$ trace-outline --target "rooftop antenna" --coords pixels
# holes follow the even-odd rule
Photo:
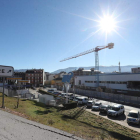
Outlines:
[[[121,73],[120,61],[119,64],[119,73]]]

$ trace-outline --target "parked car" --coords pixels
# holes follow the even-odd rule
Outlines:
[[[33,90],[36,90],[36,87],[32,87]]]
[[[61,97],[66,97],[67,93],[61,93]]]
[[[59,96],[57,95],[61,95],[61,92],[56,92],[58,91],[54,92],[53,93],[53,94]]]
[[[67,95],[65,96],[67,96],[69,100],[73,100],[74,96],[73,93],[67,93]]]
[[[111,106],[107,105],[101,105],[100,109],[100,113],[107,113],[108,110],[111,109]]]
[[[78,100],[75,98],[72,100],[78,103]]]
[[[43,86],[43,88],[48,88],[45,86]]]
[[[76,97],[77,101],[78,99],[78,104],[87,104],[88,100],[88,97],[84,97],[80,96],[82,97]]]
[[[53,93],[57,90],[53,89],[49,89],[48,91],[49,93]]]
[[[122,114],[124,114],[125,110],[123,105],[117,104],[115,106],[114,104],[111,108],[111,109],[108,110],[107,113],[108,116],[115,116],[116,117]]]
[[[93,100],[89,100],[87,103],[87,108],[91,108],[95,103]]]
[[[100,108],[102,104],[101,102],[94,102],[96,103],[92,106],[92,110],[100,110]]]
[[[127,123],[130,124],[128,123],[140,124],[140,112],[136,110],[131,110],[128,115],[127,118]]]

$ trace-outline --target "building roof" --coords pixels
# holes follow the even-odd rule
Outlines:
[[[56,79],[52,79],[55,80],[62,80],[62,78],[54,78]]]
[[[91,72],[91,70],[81,70],[84,71]]]
[[[26,73],[40,73],[41,70],[43,72],[44,69],[29,69],[31,70],[27,70]]]
[[[62,71],[58,74],[67,73],[64,71]]]

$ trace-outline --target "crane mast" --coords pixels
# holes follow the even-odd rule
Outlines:
[[[99,58],[98,51],[105,49],[105,48],[112,49],[114,45],[114,43],[108,43],[108,45],[106,46],[98,46],[94,48],[81,53],[70,57],[64,59],[59,62],[61,62],[69,60],[75,58],[79,57],[83,55],[89,54],[90,53],[95,52],[95,73],[96,87],[99,87]]]

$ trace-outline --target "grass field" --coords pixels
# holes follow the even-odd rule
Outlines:
[[[60,107],[54,108],[56,107],[48,107],[41,103],[35,102],[37,101],[24,100],[20,100],[19,103],[19,108],[16,108],[17,100],[16,98],[6,97],[5,98],[5,109],[2,110],[15,114],[40,123],[54,127],[65,131],[73,134],[79,137],[89,140],[95,139],[100,140],[108,139],[113,140],[111,139],[129,140],[140,139],[140,133],[136,132],[132,130],[122,126],[111,121],[98,116],[86,111],[82,112],[82,114],[78,117],[74,117],[76,118],[71,117],[75,110],[75,113],[79,108],[72,109],[68,110],[64,110],[64,109]],[[0,92],[0,107],[2,103],[2,95]]]

